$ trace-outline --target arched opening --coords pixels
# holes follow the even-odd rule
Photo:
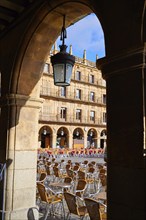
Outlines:
[[[39,131],[39,139],[40,147],[43,148],[49,148],[47,149],[52,148],[52,129],[48,126],[43,126]]]
[[[95,129],[91,128],[88,132],[87,137],[87,147],[90,148],[97,148],[97,133]]]
[[[60,127],[57,132],[57,141],[56,146],[57,144],[57,148],[59,148],[63,149],[64,148],[68,148],[68,132],[67,128],[63,127]]]
[[[84,148],[84,134],[83,130],[79,127],[78,126],[75,130],[74,128],[73,135],[73,148],[75,149],[79,149]]]
[[[102,130],[101,134],[100,135],[100,148],[105,149],[106,145],[107,133],[107,131],[106,130]]]

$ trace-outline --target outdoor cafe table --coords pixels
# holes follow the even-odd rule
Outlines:
[[[56,182],[54,183],[50,183],[49,186],[55,187],[59,187],[63,189],[63,190],[67,188],[71,188],[72,186],[72,184],[70,183],[60,182]]]
[[[93,197],[97,200],[101,200],[106,201],[107,199],[107,194],[104,190],[104,192],[100,192],[95,196]]]

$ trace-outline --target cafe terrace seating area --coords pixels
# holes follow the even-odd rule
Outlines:
[[[89,155],[84,154],[82,158],[78,155],[74,155],[70,157],[65,154],[64,157],[60,155],[53,155],[48,154],[48,151],[39,151],[38,155],[37,166],[36,195],[36,203],[38,207],[39,212],[39,216],[41,220],[64,219],[68,219],[73,220],[77,219],[96,220],[106,220],[107,205],[106,198],[106,177],[107,171],[105,162],[100,163],[97,157]]]
[[[60,149],[56,148],[39,148],[38,150],[38,154],[42,154],[42,153],[46,155],[48,157],[54,157],[58,158],[63,157],[97,157],[102,158],[104,154],[104,149],[100,148],[92,148],[86,149],[88,148],[84,149],[80,148],[73,149],[63,148],[64,149],[58,148]]]

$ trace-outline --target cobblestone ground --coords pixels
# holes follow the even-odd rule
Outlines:
[[[66,161],[70,160],[71,158],[72,162],[84,162],[82,161],[87,160],[90,161],[88,162],[95,161],[100,164],[105,163],[103,159],[104,158],[94,157],[66,157],[60,156],[62,157],[56,158],[56,162],[58,162],[62,160],[63,158]],[[55,213],[55,215],[53,216],[49,216],[48,214],[47,220],[66,220],[67,218],[68,209],[66,204],[64,200],[65,218],[63,214],[61,216],[61,213]],[[39,220],[44,220],[44,215],[45,209],[42,208],[39,213]],[[70,220],[75,220],[79,219],[78,217],[74,215],[74,217],[72,214]],[[83,219],[89,220],[91,219],[87,216],[86,218]],[[103,220],[106,220],[106,216],[104,216]]]

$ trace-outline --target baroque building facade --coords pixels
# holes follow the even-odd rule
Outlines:
[[[71,149],[86,148],[94,147],[95,148],[104,148],[106,144],[106,85],[105,81],[102,77],[101,71],[96,68],[96,63],[90,61],[86,59],[86,49],[83,53],[83,58],[75,57],[75,63],[71,80],[71,85],[66,87],[59,87],[54,85],[53,73],[52,66],[50,62],[50,56],[58,52],[56,43],[53,49],[47,59],[43,70],[43,74],[40,81],[41,90],[40,91],[40,97],[44,99],[44,101],[40,112],[39,119],[39,147],[46,148],[67,148]],[[70,46],[69,54],[72,54],[72,46]]]

